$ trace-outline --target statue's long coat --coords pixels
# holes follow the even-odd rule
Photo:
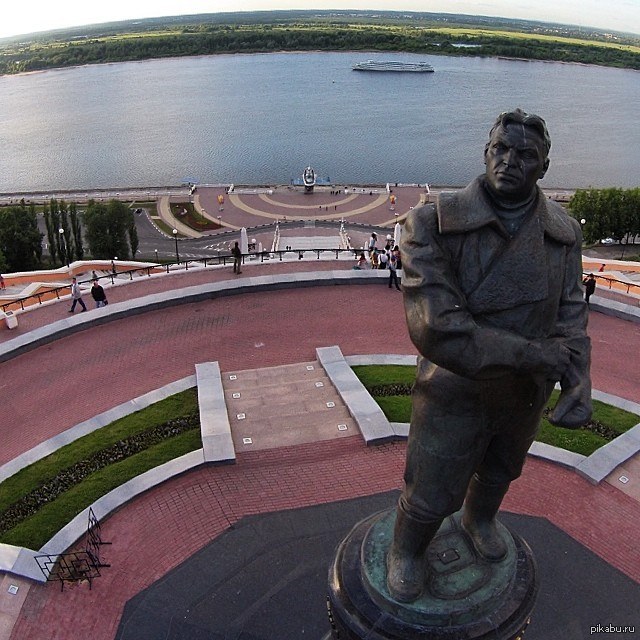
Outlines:
[[[588,376],[590,344],[586,334],[587,308],[582,295],[581,231],[579,225],[538,189],[533,208],[513,238],[508,234],[492,206],[479,178],[462,191],[440,194],[437,205],[427,204],[409,213],[401,239],[405,307],[410,337],[421,355],[413,395],[413,410],[408,447],[403,502],[406,509],[422,520],[434,520],[460,508],[471,475],[477,471],[481,479],[494,485],[509,482],[520,475],[526,453],[534,437],[553,385],[540,370],[541,340],[561,336],[577,355],[576,361]]]

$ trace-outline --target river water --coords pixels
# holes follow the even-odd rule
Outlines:
[[[545,117],[552,137],[551,164],[542,187],[639,186],[640,138],[637,109],[640,102],[640,72],[569,64],[490,59],[347,52],[208,56],[110,64],[0,77],[0,192],[173,185],[192,179],[203,183],[282,184],[298,177],[307,165],[336,183],[428,182],[437,185],[461,186],[483,171],[482,154],[488,131],[498,113],[518,106]],[[351,64],[370,58],[429,61],[437,71],[432,74],[392,74],[355,72]]]

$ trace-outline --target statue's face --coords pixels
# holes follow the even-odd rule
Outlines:
[[[548,167],[549,161],[546,156],[543,141],[535,129],[518,123],[509,123],[504,127],[497,127],[493,133],[485,150],[486,177],[489,186],[496,196],[500,199],[511,202],[516,202],[524,200],[530,195],[538,180],[543,177]]]

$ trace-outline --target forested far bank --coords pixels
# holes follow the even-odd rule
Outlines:
[[[119,62],[167,57],[281,51],[386,51],[441,55],[496,57],[569,62],[640,70],[640,46],[614,46],[604,42],[481,29],[426,28],[406,25],[354,24],[321,24],[201,24],[135,33],[124,33],[67,40],[41,40],[5,45],[0,51],[0,74],[11,74],[81,65]]]

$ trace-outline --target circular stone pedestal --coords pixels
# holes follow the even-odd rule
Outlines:
[[[529,546],[500,523],[500,531],[508,547],[507,556],[500,562],[487,562],[477,554],[467,534],[462,530],[459,513],[447,518],[429,546],[426,556],[426,581],[423,595],[413,603],[400,603],[392,598],[386,587],[386,554],[392,541],[395,513],[394,509],[371,516],[357,524],[339,546],[329,574],[328,605],[332,637],[336,640],[415,640],[515,640],[520,638],[529,621],[537,592],[537,584],[535,564]]]

